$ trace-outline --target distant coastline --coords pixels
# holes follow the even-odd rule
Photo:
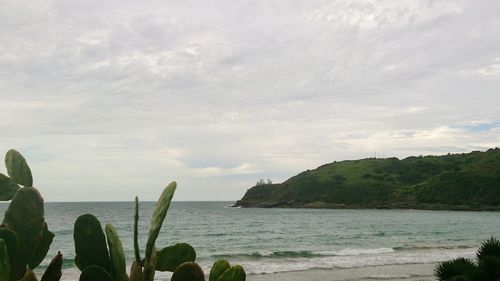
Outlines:
[[[395,210],[399,209],[406,210],[433,210],[437,211],[441,210],[454,211],[500,211],[500,206],[480,206],[458,205],[430,204],[416,204],[394,203],[383,205],[373,205],[369,204],[365,205],[352,205],[329,203],[321,202],[321,201],[306,203],[282,202],[274,202],[268,201],[250,202],[238,200],[230,207],[243,208],[286,208],[309,209],[384,209],[388,209]]]
[[[413,156],[400,160],[396,158],[373,158],[335,162],[321,166],[316,169],[305,171],[279,184],[259,184],[249,189],[241,200],[236,201],[233,207],[282,208],[319,208],[342,209],[408,209],[474,211],[500,211],[500,149],[496,148],[482,152],[478,151],[461,154],[449,154],[441,156]]]

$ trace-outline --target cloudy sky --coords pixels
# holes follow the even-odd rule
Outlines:
[[[135,194],[145,200],[153,200],[172,179],[179,182],[176,200],[236,200],[261,177],[280,182],[301,171],[337,160],[379,157],[421,155],[482,150],[500,145],[500,1],[433,1],[429,0],[379,1],[271,0],[267,1],[229,0],[138,1],[126,0],[44,1],[2,0],[0,6],[0,154],[14,147],[26,156],[32,168],[36,185],[48,201],[86,201],[131,200]]]

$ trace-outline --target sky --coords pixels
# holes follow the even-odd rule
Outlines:
[[[155,200],[170,181],[178,181],[178,188],[174,200],[183,201],[237,200],[260,178],[281,182],[302,171],[335,161],[373,157],[400,157],[468,152],[500,146],[500,0],[456,1],[406,0],[402,1],[344,0],[191,1],[75,0],[69,1],[1,0],[0,8],[0,154],[14,147],[27,158],[34,176],[34,184],[48,201],[129,201],[137,195],[142,200]]]

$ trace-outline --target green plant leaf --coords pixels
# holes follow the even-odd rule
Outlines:
[[[138,265],[141,265],[142,261],[140,254],[139,244],[138,239],[138,230],[139,210],[139,203],[137,195],[135,198],[135,206],[134,225],[134,252],[136,261]]]
[[[42,277],[41,276],[41,281],[59,281],[62,275],[61,268],[62,268],[63,258],[62,254],[59,251],[58,253],[52,260],[49,265],[46,269]]]
[[[458,258],[453,260],[444,262],[437,265],[435,269],[435,275],[439,281],[444,281],[451,280],[456,277],[460,277],[466,280],[473,280],[473,278],[477,273],[477,267],[472,260],[464,258]]]
[[[7,252],[9,253],[9,261],[11,273],[12,275],[13,271],[20,272],[24,270],[25,264],[22,264],[22,259],[19,258],[19,240],[17,234],[12,230],[8,228],[4,227],[0,227],[0,237],[4,242],[7,248]]]
[[[191,262],[186,262],[182,264],[174,271],[174,273],[172,276],[171,281],[204,281],[205,279],[204,274],[201,268],[197,263]]]
[[[12,200],[12,199],[19,188],[18,184],[8,177],[0,173],[0,201],[7,201]]]
[[[143,266],[143,271],[142,278],[143,276],[143,281],[152,281],[154,280],[156,263],[156,256],[157,258],[156,251],[156,247],[153,246],[152,255],[149,259],[145,259]]]
[[[11,229],[16,233],[19,241],[19,250],[16,256],[16,263],[10,267],[13,280],[19,280],[25,273],[26,266],[29,262],[41,238],[42,238],[45,225],[44,216],[44,208],[43,199],[37,189],[33,187],[25,187],[19,189],[14,197],[5,213],[3,222],[3,226]]]
[[[5,159],[5,163],[7,170],[8,174],[12,180],[21,185],[29,187],[33,185],[33,180],[32,176],[31,171],[24,157],[20,153],[13,149],[10,149],[6,154]]]
[[[151,225],[146,246],[146,259],[150,259],[152,255],[153,248],[168,210],[176,188],[176,182],[174,181],[167,186],[162,193],[157,203],[156,204],[154,212],[152,218]]]
[[[164,248],[157,253],[156,271],[167,271],[174,272],[176,268],[180,265],[185,262],[193,262],[196,258],[196,253],[193,247],[186,243],[180,243]]]
[[[498,258],[500,258],[500,240],[498,240],[492,237],[481,244],[481,245],[477,252],[477,259],[480,260],[486,257],[491,256]]]
[[[76,254],[75,259],[75,263],[80,270],[82,270],[92,265],[99,266],[109,273],[111,271],[109,255],[106,243],[106,239],[99,221],[96,217],[90,214],[85,214],[78,217],[75,223],[73,237],[74,235],[75,249]]]
[[[80,276],[79,281],[114,281],[110,273],[103,268],[99,266],[95,265],[90,265],[83,270]]]
[[[125,256],[122,244],[116,231],[111,224],[106,224],[105,228],[109,250],[112,272],[115,281],[127,281],[128,278],[126,274],[126,267]]]
[[[228,261],[223,259],[222,259],[215,261],[210,272],[209,279],[209,281],[217,281],[217,280],[226,270],[230,268],[230,265]]]
[[[43,260],[47,254],[48,251],[55,235],[51,232],[49,231],[46,223],[45,222],[43,231],[42,236],[37,245],[29,263],[28,264],[31,269],[33,269],[37,267]]]
[[[6,244],[3,239],[0,239],[0,279],[1,281],[5,281],[10,280],[10,268],[9,257],[7,248]]]
[[[235,265],[225,271],[217,280],[218,281],[245,281],[246,279],[246,274],[242,266],[239,265]]]

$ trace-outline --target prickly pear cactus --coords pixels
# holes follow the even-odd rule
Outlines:
[[[197,263],[191,262],[186,262],[182,264],[177,268],[172,276],[171,281],[204,281],[205,277],[203,272],[201,268]]]
[[[230,268],[230,266],[229,262],[223,259],[219,259],[221,260],[218,260],[214,263],[210,272],[209,279],[209,281],[217,281],[217,280],[226,270]]]
[[[126,272],[126,265],[124,251],[121,242],[115,229],[111,224],[106,224],[105,228],[109,249],[112,272],[115,281],[127,281],[128,278]]]
[[[134,248],[135,260],[137,264],[138,265],[142,264],[142,261],[140,253],[138,238],[138,230],[139,210],[139,203],[137,195],[135,198],[135,205],[134,224]]]
[[[99,266],[95,265],[91,265],[91,266],[86,267],[82,272],[79,279],[81,281],[114,281],[111,275],[106,270]]]
[[[148,238],[146,248],[146,259],[152,256],[151,254],[162,225],[166,216],[168,210],[176,188],[176,182],[171,182],[167,187],[162,193],[157,203],[156,204],[152,219]]]
[[[34,269],[35,268],[41,263],[47,254],[47,253],[55,235],[51,232],[49,231],[46,223],[44,223],[44,228],[43,230],[41,239],[39,240],[37,245],[28,264],[30,268]]]
[[[14,278],[20,279],[24,275],[26,266],[32,260],[35,250],[43,238],[44,226],[45,228],[43,199],[37,189],[33,187],[25,187],[18,190],[5,213],[2,227],[6,227],[11,229],[17,234],[19,241],[19,250],[16,258],[17,262],[11,266],[12,273]]]
[[[193,247],[186,243],[180,243],[164,248],[157,253],[156,271],[169,271],[174,272],[177,267],[181,264],[185,262],[194,262],[196,258],[196,253]]]
[[[19,185],[10,178],[0,173],[0,201],[7,201],[12,200],[16,192],[19,188]]]
[[[217,280],[218,281],[245,281],[246,279],[246,274],[243,268],[239,265],[235,265],[225,271]]]
[[[75,259],[75,263],[80,270],[83,270],[89,266],[94,265],[98,266],[110,274],[111,271],[109,253],[106,244],[106,240],[99,220],[94,216],[90,214],[85,214],[78,217],[74,225],[74,234],[75,250],[76,254]]]
[[[6,154],[5,159],[5,163],[7,170],[8,174],[12,180],[21,185],[28,187],[33,185],[33,180],[32,176],[31,171],[24,157],[20,153],[13,149],[10,149]]]
[[[19,240],[17,234],[12,230],[8,228],[4,227],[0,227],[0,238],[4,241],[6,248],[6,252],[8,253],[9,263],[9,271],[11,275],[12,273],[12,278],[14,278],[14,275],[11,269],[15,269],[19,272],[23,271],[23,267],[25,267],[25,264],[23,264],[19,254]]]
[[[156,257],[157,259],[155,243],[157,238],[160,231],[168,210],[176,188],[176,182],[172,182],[165,188],[155,206],[151,222],[146,248],[143,277],[144,277],[144,281],[153,281],[155,272],[156,264]]]
[[[59,251],[58,253],[53,259],[45,271],[42,277],[41,276],[41,281],[59,281],[62,276],[61,268],[62,268],[63,257],[61,253]]]

